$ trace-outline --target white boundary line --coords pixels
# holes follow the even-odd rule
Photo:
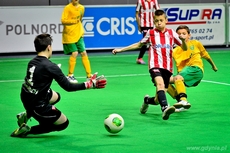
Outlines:
[[[122,74],[120,75],[113,75],[105,76],[108,78],[121,77],[125,77],[142,76],[146,76],[150,74]],[[29,61],[31,57],[29,58],[30,57],[23,59],[15,59],[17,58],[10,59],[9,57],[9,61],[7,58],[3,60],[0,60],[0,62],[16,62],[27,61],[27,62]],[[104,53],[102,52],[100,55],[100,53],[96,55],[95,56],[93,52],[92,55],[88,58],[106,58],[114,56],[114,54],[113,56],[111,52],[111,55],[103,55],[105,56],[101,55],[102,54],[108,54],[106,53],[110,54],[108,52]],[[230,86],[230,84],[229,83],[219,82],[207,80],[202,80],[202,82],[210,83],[215,84]],[[0,83],[15,82],[22,82],[25,80],[0,80]],[[62,57],[54,57],[50,59],[53,60],[59,60],[66,59],[70,58],[66,56],[66,58],[61,55],[60,56]],[[121,57],[125,57],[130,56],[128,57],[135,56],[136,56],[136,52],[135,54],[132,54],[133,52],[129,52],[132,53],[130,54],[117,55],[118,58],[118,56]],[[220,51],[214,52],[215,51],[209,53],[229,53],[229,51]],[[84,77],[77,77],[80,78],[86,78]],[[128,52],[126,52],[126,53],[130,53]],[[57,56],[59,56],[58,54]]]
[[[109,58],[107,57],[113,58],[120,57],[118,58],[123,57],[130,57],[137,56],[136,54],[130,55],[131,54],[116,55],[112,55],[112,52],[111,55],[89,55],[89,59],[94,58],[94,59],[97,58],[95,59],[100,58]],[[22,57],[23,58],[19,57],[20,59],[15,58],[15,57],[11,58],[7,59],[9,58],[3,58],[1,59],[0,57],[0,62],[20,62],[24,61],[28,62],[34,57],[36,56],[32,56],[29,58],[30,57],[26,58]],[[56,60],[68,60],[69,58],[69,56],[62,55],[58,55],[54,57],[51,57],[50,59],[51,61]],[[61,57],[58,57],[59,56]]]
[[[135,51],[128,51],[126,52],[121,54],[115,55],[114,56],[111,51],[111,55],[109,52],[98,52],[100,53],[96,52],[94,53],[92,52],[87,54],[89,54],[89,58],[101,58],[116,57],[114,58],[119,57],[130,57],[137,56]],[[16,62],[27,61],[27,62],[31,59],[37,55],[28,55],[28,57],[8,57],[0,58],[0,62]],[[64,55],[55,55],[54,53],[53,57],[51,57],[50,61],[55,60],[65,60],[69,58],[69,56],[62,54]],[[223,51],[210,51],[209,54],[216,53],[230,53],[229,51],[225,51],[225,50]],[[61,57],[58,57],[59,56]],[[19,58],[21,59],[18,59]]]
[[[218,84],[223,85],[230,86],[230,84],[228,83],[219,82],[206,80],[202,80],[202,82],[205,82],[214,84]]]
[[[145,76],[149,76],[149,74],[122,74],[120,75],[105,75],[106,78],[110,78],[123,77],[132,77]],[[230,86],[230,83],[219,82],[207,80],[202,80],[202,82],[210,83],[215,84],[221,85]],[[15,82],[22,82],[25,80],[0,80],[0,83],[4,83]],[[85,77],[85,76],[83,77],[78,77],[76,78],[84,79]]]

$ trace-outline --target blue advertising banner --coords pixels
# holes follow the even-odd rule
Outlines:
[[[135,13],[135,6],[127,6],[123,7],[119,6],[113,6],[109,7],[107,6],[105,7],[86,7],[85,14],[82,22],[85,30],[84,41],[85,39],[86,48],[89,49],[98,49],[96,48],[103,49],[109,49],[117,47],[121,47],[129,45],[138,41],[142,38],[142,34],[138,32],[137,23],[136,24]]]
[[[141,33],[138,32],[135,16],[135,5],[130,5],[128,6],[107,6],[103,7],[96,6],[92,7],[86,6],[85,17],[83,21],[83,25],[85,30],[85,37],[86,45],[87,49],[107,48],[111,49],[111,48],[127,46],[140,40],[142,37]],[[196,39],[201,41],[205,45],[222,45],[226,43],[225,38],[225,9],[224,5],[220,4],[209,4],[209,6],[197,4],[189,5],[191,4],[186,5],[184,4],[179,6],[177,5],[170,5],[170,6],[161,4],[161,8],[165,10],[168,20],[167,28],[171,28],[175,30],[179,25],[184,24],[189,26],[192,35],[190,39]]]

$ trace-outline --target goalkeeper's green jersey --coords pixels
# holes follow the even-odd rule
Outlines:
[[[207,60],[208,59],[210,59],[210,56],[204,47],[201,43],[200,41],[196,40],[190,40],[186,42],[188,47],[188,49],[187,51],[183,51],[183,49],[179,46],[176,47],[173,51],[173,57],[176,63],[177,71],[180,72],[184,67],[189,66],[197,66],[203,70],[201,71],[204,71],[202,59],[203,58]]]
[[[85,9],[83,5],[79,4],[76,6],[75,7],[72,3],[68,3],[70,4],[66,5],[62,13],[61,21],[64,27],[63,29],[62,36],[62,43],[65,44],[69,44],[78,42],[78,41],[84,34],[84,30],[81,21],[84,14]]]

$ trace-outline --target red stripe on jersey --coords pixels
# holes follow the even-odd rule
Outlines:
[[[141,19],[141,27],[146,27],[147,26],[145,20],[147,17],[146,18],[146,13],[144,13],[142,12],[146,10],[145,1],[146,0],[143,0],[141,1],[142,5],[141,3],[142,7],[142,11],[141,9],[142,14]]]
[[[153,23],[152,25],[153,21],[152,17],[153,13],[152,15],[153,12],[152,11],[146,12],[146,16],[147,16],[149,17],[145,19],[148,21],[145,23],[149,23],[149,25],[147,26],[152,27],[153,27]],[[148,9],[146,10],[151,10],[152,9],[151,5],[151,1],[147,3],[146,6]],[[147,14],[148,14],[149,15],[147,15]]]
[[[167,69],[167,62],[168,64],[166,52],[167,51],[166,48],[162,47],[161,50],[161,55],[158,55],[162,57],[162,63],[161,63],[165,69],[166,67]],[[166,37],[165,39],[165,33],[160,32],[160,44],[164,45],[165,43],[166,45],[166,39],[165,41]]]
[[[160,8],[160,6],[157,0],[151,0],[153,1],[155,10],[161,9]]]
[[[154,67],[159,68],[160,66],[158,62],[159,59],[157,55],[156,49],[155,48],[154,50],[155,46],[150,46],[149,50],[151,50],[149,51],[153,53],[152,54],[148,54],[152,57],[149,59],[153,59],[154,62],[152,63],[154,63]],[[156,43],[155,30],[150,30],[150,37],[151,41],[150,41],[152,45],[155,45]],[[151,64],[149,67],[150,70],[151,66]],[[153,54],[153,58],[152,56]]]
[[[169,29],[168,31],[170,36],[174,37],[173,36],[173,34],[172,29]],[[173,66],[173,61],[171,60],[170,62],[170,67],[172,70]],[[174,45],[173,44],[173,39],[175,38],[171,39],[170,40],[170,44]],[[170,51],[170,56],[169,54],[170,58],[170,59],[172,59],[172,51]],[[171,47],[171,49],[172,49],[172,48]]]

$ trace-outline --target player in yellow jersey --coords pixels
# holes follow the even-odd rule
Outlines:
[[[62,42],[63,44],[64,54],[69,55],[70,55],[69,62],[69,66],[67,78],[68,78],[70,82],[74,83],[78,83],[74,76],[74,71],[76,64],[76,60],[79,53],[80,53],[82,58],[82,62],[86,72],[86,77],[89,78],[92,76],[91,71],[90,61],[89,61],[87,53],[85,49],[85,44],[83,39],[84,31],[82,24],[82,19],[84,15],[85,10],[84,6],[79,3],[79,0],[72,0],[69,4],[65,6],[63,11],[62,14],[61,21],[63,25]]]
[[[180,111],[185,109],[189,109],[192,105],[187,101],[186,88],[187,87],[193,87],[198,85],[201,81],[203,77],[204,70],[203,65],[202,58],[206,59],[208,61],[212,68],[215,72],[218,70],[215,64],[210,56],[200,41],[196,40],[190,40],[190,35],[191,37],[190,31],[188,27],[184,25],[180,25],[176,30],[176,32],[180,35],[185,35],[186,37],[186,42],[188,47],[188,51],[184,51],[179,47],[174,48],[173,53],[173,57],[175,61],[177,69],[178,74],[172,77],[171,76],[170,82],[174,84],[174,85],[175,86],[171,85],[168,87],[168,92],[175,100],[176,98],[178,102],[174,104],[174,107],[177,107],[176,111]]]

